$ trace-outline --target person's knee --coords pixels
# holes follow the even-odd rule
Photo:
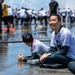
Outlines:
[[[75,61],[71,61],[68,65],[68,69],[74,74],[75,74]]]

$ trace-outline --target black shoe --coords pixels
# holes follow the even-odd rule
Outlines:
[[[6,32],[10,32],[9,27]]]
[[[2,33],[2,29],[0,29],[0,33]]]

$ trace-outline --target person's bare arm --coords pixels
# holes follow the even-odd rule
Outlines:
[[[48,15],[50,12],[50,8],[48,8]]]
[[[57,13],[59,13],[59,5],[57,8]]]
[[[40,62],[41,62],[47,57],[52,54],[50,53],[44,53],[40,58]]]

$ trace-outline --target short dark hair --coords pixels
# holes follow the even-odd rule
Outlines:
[[[28,43],[33,42],[34,39],[33,38],[32,34],[28,33],[25,33],[22,37],[23,42],[24,42]]]
[[[53,16],[57,16],[58,21],[61,21],[61,19],[60,15],[56,14],[51,14],[50,17]]]

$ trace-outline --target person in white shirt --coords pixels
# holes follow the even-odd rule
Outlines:
[[[40,57],[40,61],[42,64],[41,66],[45,66],[43,64],[51,64],[49,65],[54,64],[52,65],[58,64],[62,66],[58,67],[60,66],[55,66],[56,67],[54,68],[67,67],[69,62],[73,60],[75,60],[75,38],[72,34],[69,29],[66,28],[61,26],[61,17],[60,16],[56,14],[52,14],[50,17],[49,24],[51,29],[53,30],[50,44],[50,51],[49,52],[44,54]],[[51,67],[55,67],[53,66],[51,66]]]
[[[31,25],[32,19],[32,9],[28,9],[26,10],[28,14],[28,19]]]
[[[22,37],[23,42],[28,46],[32,48],[30,50],[32,54],[31,56],[27,56],[27,57],[22,54],[18,55],[18,61],[27,61],[29,59],[39,59],[42,54],[49,51],[50,48],[46,45],[40,41],[36,39],[33,38],[32,34],[28,33],[25,33]]]
[[[34,19],[34,24],[36,24],[37,18],[37,12],[34,10],[32,10],[32,14],[31,23]]]
[[[71,19],[72,11],[69,7],[67,11],[67,16],[68,22],[71,22]]]
[[[45,25],[46,27],[47,25],[47,15],[46,11],[42,8],[41,8],[38,13],[40,14],[40,21],[42,25],[44,19]]]
[[[62,11],[61,15],[62,13],[61,17],[62,15],[62,22],[66,22],[66,20],[67,12],[65,8],[64,8],[60,11]]]
[[[72,11],[72,13],[70,17],[70,22],[73,23],[75,22],[75,11]]]
[[[27,15],[26,10],[22,7],[18,12],[19,15],[21,20],[21,25],[22,27],[23,22],[26,22]]]
[[[13,16],[13,12],[11,6],[8,6],[8,10],[7,8],[8,12],[8,22],[12,24],[14,27],[13,20],[14,20]]]

